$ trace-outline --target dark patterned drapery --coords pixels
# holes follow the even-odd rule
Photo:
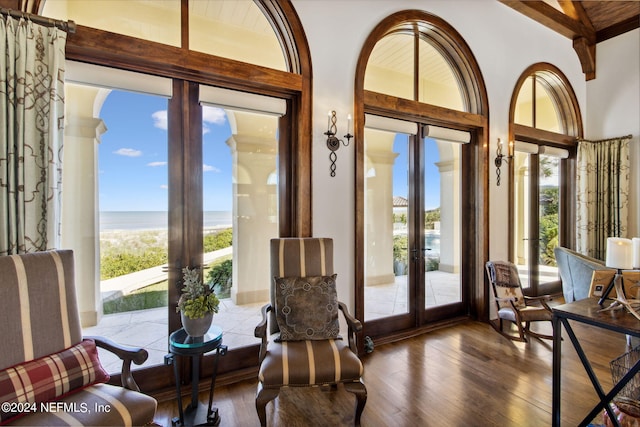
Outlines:
[[[629,186],[630,161],[629,156],[629,142],[633,136],[627,136],[597,141],[580,140],[578,144],[577,161],[577,217],[576,226],[577,250],[582,253],[604,261],[606,256],[607,237],[626,237],[628,218]]]
[[[8,16],[0,16],[0,255],[4,255],[52,249],[58,246],[60,231],[62,141],[64,114],[64,58],[67,33],[57,28],[42,26],[25,19],[18,20]]]

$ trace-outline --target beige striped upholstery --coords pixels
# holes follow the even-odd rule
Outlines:
[[[3,344],[0,348],[0,369],[48,355],[77,344],[82,338],[75,293],[73,255],[70,250],[32,253],[24,255],[16,255],[0,257],[0,325],[12,325],[1,329]]]
[[[144,394],[125,389],[121,387],[107,384],[96,384],[78,392],[67,396],[59,401],[67,404],[67,409],[56,412],[37,413],[16,419],[9,425],[16,426],[141,426],[150,425],[156,410],[156,403],[154,399]],[[108,408],[108,412],[97,413],[96,409]]]
[[[271,310],[269,314],[268,331],[271,336],[268,341],[265,337],[266,331],[261,335],[256,329],[256,336],[263,337],[263,356],[258,376],[259,382],[256,400],[256,407],[262,425],[266,425],[266,404],[277,396],[280,388],[284,386],[310,386],[343,384],[346,389],[356,395],[355,425],[359,425],[361,414],[366,402],[366,389],[361,380],[363,366],[357,355],[349,344],[349,339],[353,340],[352,336],[341,339],[290,341],[279,342],[274,339],[279,331],[274,312],[270,307],[275,307],[275,290],[272,282],[271,291],[271,305],[264,310]],[[334,274],[333,265],[333,240],[328,238],[281,238],[271,240],[271,272],[273,277],[289,277],[324,276]]]
[[[267,354],[260,368],[259,379],[264,387],[301,386],[328,384],[349,381],[359,381],[363,371],[362,363],[343,340],[308,340],[302,341],[269,342]]]
[[[0,328],[2,340],[0,347],[0,370],[18,364],[62,351],[82,341],[75,287],[73,253],[69,249],[0,257]],[[13,420],[10,425],[31,426],[120,426],[147,425],[153,421],[157,405],[155,399],[141,393],[108,384],[97,384],[68,395],[60,400],[67,404],[63,410],[31,414]],[[109,411],[96,411],[96,408],[108,408]]]

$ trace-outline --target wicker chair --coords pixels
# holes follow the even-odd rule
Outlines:
[[[282,319],[276,319],[276,308],[284,306],[282,298],[276,289],[275,283],[279,283],[280,289],[284,288],[283,280],[301,280],[315,283],[313,278],[324,277],[323,285],[332,280],[329,276],[333,275],[333,240],[325,238],[282,238],[271,240],[271,271],[274,278],[271,288],[271,302],[262,308],[263,319],[255,330],[255,337],[262,339],[259,357],[260,363],[256,401],[256,407],[261,425],[266,426],[266,404],[278,396],[281,387],[336,386],[341,383],[345,389],[356,396],[355,424],[359,425],[362,412],[366,403],[367,391],[361,380],[363,366],[357,355],[355,333],[363,328],[361,323],[349,314],[346,306],[335,299],[329,304],[308,304],[306,312],[320,313],[313,320],[326,316],[319,307],[331,306],[336,317],[338,309],[342,311],[348,326],[348,334],[345,340],[314,336],[306,339],[283,340],[292,336],[287,331],[290,325],[288,317],[282,331],[278,323]],[[295,296],[302,300],[306,299],[305,292],[301,290]],[[301,287],[315,288],[307,283]],[[326,294],[323,290],[316,294]]]
[[[545,295],[537,297],[528,297],[524,295],[518,273],[514,264],[503,261],[488,261],[486,265],[487,274],[493,288],[498,312],[499,324],[499,332],[509,339],[527,342],[526,335],[547,339],[553,339],[552,335],[539,334],[530,329],[531,322],[538,321],[552,321],[552,311],[546,302],[552,299],[549,295]],[[503,328],[503,320],[514,322],[518,330],[518,336],[506,333]]]

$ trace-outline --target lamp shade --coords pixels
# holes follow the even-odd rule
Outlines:
[[[611,237],[607,238],[606,266],[609,267],[619,269],[624,269],[628,270],[633,268],[633,248],[631,239]]]
[[[635,236],[632,240],[633,250],[633,268],[636,269],[640,269],[640,238]]]

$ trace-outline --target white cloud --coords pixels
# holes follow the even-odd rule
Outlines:
[[[220,108],[207,106],[203,106],[202,113],[203,111],[203,123],[210,123],[218,125],[223,125],[226,121],[226,114],[224,110]]]
[[[159,186],[161,187],[159,188],[164,189],[168,189],[168,185],[164,184]]]
[[[146,165],[152,167],[164,166],[168,163],[165,161],[158,161],[156,162],[151,162]]]
[[[213,166],[205,164],[203,164],[203,172],[208,172],[212,171],[216,173],[220,173],[221,171],[221,170]]]
[[[116,154],[129,157],[138,157],[142,155],[142,151],[133,149],[131,148],[121,148],[117,150],[112,153]]]
[[[206,134],[210,132],[210,128],[207,124],[223,125],[226,121],[226,114],[224,110],[220,108],[207,106],[203,106],[202,113],[203,111],[203,134]],[[167,110],[158,110],[151,115],[154,123],[154,127],[165,130],[169,129],[168,128]]]
[[[168,129],[167,121],[168,123],[167,114],[167,110],[161,110],[157,111],[152,114],[152,118],[154,122],[154,127],[166,130]]]

